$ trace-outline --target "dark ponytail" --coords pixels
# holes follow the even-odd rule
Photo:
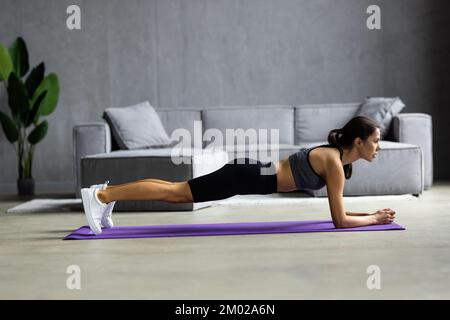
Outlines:
[[[331,145],[340,146],[342,142],[342,129],[335,129],[331,130],[328,136],[328,143]]]
[[[379,124],[375,121],[370,118],[362,116],[358,116],[353,118],[345,124],[345,126],[341,128],[331,130],[328,135],[328,143],[333,146],[337,147],[343,155],[343,148],[347,148],[352,149],[354,140],[358,137],[365,141],[368,137],[372,135],[376,128],[380,128]],[[344,170],[346,179],[350,179],[352,175],[352,163],[344,165]]]

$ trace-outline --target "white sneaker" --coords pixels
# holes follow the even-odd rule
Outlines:
[[[102,215],[101,224],[106,228],[112,228],[114,225],[112,218],[112,212],[116,201],[111,201],[113,202],[107,203],[107,207],[105,211],[104,211]],[[104,184],[99,184],[91,185],[90,188],[95,188],[105,190],[109,181],[108,179]]]
[[[81,191],[82,198],[84,210],[89,225],[91,229],[96,235],[101,234],[102,230],[100,224],[102,219],[103,213],[106,209],[107,205],[103,203],[98,199],[97,194],[99,189],[95,188],[82,188]]]

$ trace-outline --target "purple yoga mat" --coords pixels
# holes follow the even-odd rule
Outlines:
[[[74,231],[62,240],[83,240],[100,239],[123,238],[142,238],[165,237],[190,236],[202,236],[256,234],[293,233],[322,232],[338,232],[361,231],[400,230],[405,230],[405,228],[395,223],[343,229],[336,229],[331,220],[314,220],[310,221],[289,221],[267,222],[250,222],[228,223],[202,224],[170,225],[132,226],[115,227],[108,229],[103,229],[100,235],[91,234],[89,226],[84,226]]]

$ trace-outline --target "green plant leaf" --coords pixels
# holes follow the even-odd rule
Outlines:
[[[37,126],[40,118],[39,115],[39,113],[37,113],[34,118],[33,122],[35,126]]]
[[[41,105],[41,103],[45,96],[47,92],[48,91],[45,91],[41,93],[34,103],[30,113],[25,124],[26,128],[27,127],[32,123],[36,121],[35,120],[36,115],[38,112]]]
[[[14,72],[11,72],[8,78],[8,84],[7,88],[8,94],[8,102],[14,118],[18,115],[23,119],[24,115],[26,115],[29,111],[29,102],[27,92],[25,86],[22,82],[17,76]]]
[[[19,135],[15,124],[8,115],[0,111],[0,121],[2,125],[3,131],[4,131],[7,138],[10,143],[13,143],[18,140]]]
[[[28,142],[31,144],[36,144],[42,140],[46,135],[48,130],[48,124],[46,120],[45,120],[42,122],[31,131],[27,138]]]
[[[9,75],[13,69],[12,61],[9,53],[7,49],[0,43],[0,81],[4,81],[7,80]]]
[[[47,93],[43,101],[38,113],[39,116],[49,115],[53,112],[57,105],[59,96],[59,84],[57,74],[51,73],[45,77],[36,90],[33,95],[32,102],[33,104],[42,92],[47,91]]]
[[[26,45],[24,41],[20,36],[10,45],[9,51],[12,61],[13,66],[13,70],[19,77],[23,77],[27,73],[29,69],[29,62],[28,53]]]
[[[43,62],[42,61],[39,65],[32,69],[25,82],[25,84],[28,94],[29,97],[32,97],[36,89],[42,81],[44,77],[45,70],[45,66]]]

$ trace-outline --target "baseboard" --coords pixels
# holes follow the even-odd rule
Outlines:
[[[35,181],[35,194],[49,194],[56,193],[54,194],[63,193],[74,193],[75,187],[75,181],[64,181],[60,182],[46,181]],[[0,194],[17,194],[17,183],[0,183]]]

